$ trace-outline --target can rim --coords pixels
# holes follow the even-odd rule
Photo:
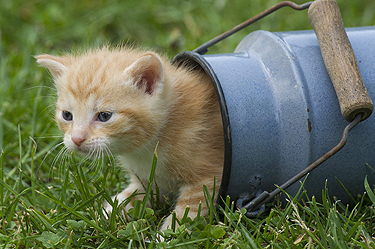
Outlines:
[[[184,66],[188,66],[194,69],[203,69],[205,73],[209,76],[214,86],[220,106],[222,121],[223,125],[224,139],[224,164],[221,184],[217,201],[221,205],[225,203],[227,190],[228,188],[230,178],[232,161],[232,146],[231,129],[229,116],[226,102],[222,87],[218,78],[211,66],[203,56],[195,52],[191,51],[186,51],[176,55],[172,60],[172,64],[176,65],[178,67]]]

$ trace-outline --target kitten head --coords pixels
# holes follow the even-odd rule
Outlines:
[[[56,109],[56,120],[59,127],[64,133],[64,143],[69,149],[94,155],[105,151],[112,154],[127,153],[144,146],[149,142],[156,142],[158,133],[165,119],[166,107],[164,80],[164,68],[161,58],[154,53],[122,49],[118,50],[103,49],[88,52],[77,56],[64,56],[60,57],[48,55],[40,55],[35,57],[38,63],[49,70],[53,77],[58,94]]]

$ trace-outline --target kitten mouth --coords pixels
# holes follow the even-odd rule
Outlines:
[[[81,154],[87,155],[90,154],[90,150],[87,148],[82,147],[78,147],[71,149]]]
[[[110,149],[103,149],[102,147],[98,146],[91,146],[85,145],[87,146],[80,145],[82,146],[75,146],[72,150],[87,157],[92,158],[96,158],[96,157],[110,154],[112,153],[108,150]]]
[[[86,155],[90,157],[97,157],[98,154],[103,154],[103,150],[99,147],[86,147],[82,148],[79,148],[79,152]]]
[[[90,150],[86,148],[83,148],[79,147],[75,150],[81,153],[88,154],[90,153]]]
[[[69,150],[72,151],[76,152],[83,155],[87,157],[95,158],[99,156],[110,155],[112,155],[112,153],[109,142],[103,139],[97,138],[92,139],[88,139],[79,143],[74,142],[70,137],[66,137],[68,138],[64,138],[64,143]]]
[[[68,148],[72,151],[77,152],[81,154],[87,155],[92,153],[92,149],[89,148],[89,147],[81,145],[81,146],[74,145],[72,146],[68,146]]]

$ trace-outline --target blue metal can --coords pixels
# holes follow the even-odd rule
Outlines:
[[[273,33],[265,31],[255,31],[243,39],[233,53],[227,54],[202,55],[192,52],[183,52],[174,58],[175,63],[191,64],[204,70],[211,78],[216,89],[221,108],[224,127],[225,151],[225,159],[221,192],[222,197],[229,195],[233,201],[244,195],[256,196],[264,191],[271,191],[285,182],[330,150],[340,141],[343,130],[348,123],[341,114],[337,97],[324,64],[317,39],[313,31],[301,31]],[[319,198],[327,180],[328,190],[331,196],[335,196],[344,202],[349,202],[349,196],[341,185],[345,186],[353,195],[363,193],[366,174],[370,183],[375,183],[375,149],[375,117],[373,115],[359,124],[350,132],[348,142],[344,148],[312,172],[307,178],[304,185],[308,195]],[[359,68],[365,85],[371,98],[375,100],[375,26],[374,27],[350,28],[346,30],[358,62]],[[300,184],[295,184],[286,191],[293,195],[300,189]]]

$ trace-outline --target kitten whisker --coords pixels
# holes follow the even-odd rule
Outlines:
[[[110,149],[107,147],[106,149],[108,155],[109,153],[108,159],[109,157],[109,163],[113,169],[114,166],[115,168],[116,162],[115,157],[112,153]]]
[[[57,96],[55,95],[41,95],[43,96],[39,96],[28,99],[30,101],[35,101],[43,99],[52,98],[55,100],[57,99]]]
[[[50,149],[44,157],[41,163],[41,165],[43,164],[45,160],[55,149],[61,145],[64,145],[65,148],[64,142],[61,142],[57,144]]]
[[[103,147],[106,153],[109,158],[113,158],[114,156],[108,145],[105,143],[104,142]]]
[[[84,155],[84,156],[80,162],[79,163],[79,164],[83,164],[87,161],[91,161],[93,157],[94,158],[95,158],[94,154],[96,149],[92,150],[90,150],[89,153],[85,154]]]
[[[34,139],[42,139],[57,138],[62,138],[65,136],[61,135],[48,135],[44,136],[34,137]]]
[[[68,148],[64,145],[60,150],[56,156],[53,160],[51,164],[50,171],[50,173],[49,174],[53,176],[53,172],[55,172],[55,167],[57,170],[57,172],[62,172],[61,167],[66,164],[67,154],[69,152]],[[58,145],[64,144],[63,143],[63,142],[59,144]],[[56,167],[57,163],[59,165]]]
[[[52,105],[49,105],[42,110],[38,115],[39,118],[45,111],[46,113],[44,116],[45,117],[54,110],[55,104],[50,104]],[[47,109],[48,112],[46,112]]]
[[[89,164],[87,168],[88,172],[94,172],[94,174],[86,180],[90,181],[95,178],[98,174],[96,174],[97,172],[101,170],[104,158],[103,155],[101,147],[96,147],[90,152],[89,156],[92,157],[91,163]],[[100,163],[100,158],[103,161],[101,162]]]
[[[88,170],[91,171],[95,168],[95,164],[97,163],[98,159],[97,160],[98,156],[98,152],[99,153],[97,149],[96,147],[94,150],[90,152],[90,156],[86,158],[92,158],[90,164],[88,166]]]
[[[101,173],[103,171],[103,167],[105,160],[106,155],[104,154],[104,150],[102,146],[100,146],[100,150],[98,152],[98,164],[96,168],[96,171],[100,171]]]
[[[26,88],[25,87],[25,91],[34,89],[38,88],[36,89],[41,88],[46,88],[50,90],[56,91],[57,90],[53,87],[47,86],[42,86],[44,85],[40,86],[34,86]]]

